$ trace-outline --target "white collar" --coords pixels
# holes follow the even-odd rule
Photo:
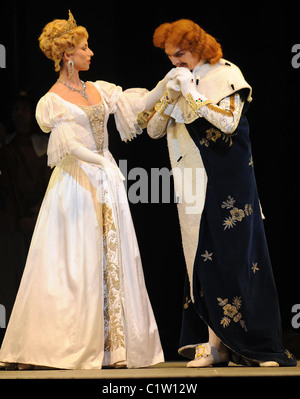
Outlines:
[[[195,67],[192,72],[194,76],[195,76],[198,78],[202,78],[210,71],[220,66],[221,65],[225,65],[225,60],[221,59],[220,60],[219,62],[215,64],[210,64],[205,58],[204,60],[200,60],[200,61]]]

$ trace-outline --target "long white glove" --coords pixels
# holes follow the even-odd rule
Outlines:
[[[175,101],[181,94],[181,88],[179,83],[176,79],[172,79],[167,83],[166,87],[167,93],[168,91],[168,96],[171,100]]]
[[[160,115],[165,119],[168,119],[170,116],[176,103],[176,101],[181,94],[181,89],[180,82],[178,78],[181,76],[185,79],[185,72],[186,68],[175,68],[170,75],[168,76],[172,78],[167,82],[166,86],[166,90],[164,94],[156,104],[155,107],[156,112]]]
[[[159,81],[155,88],[146,94],[145,99],[145,111],[151,111],[154,107],[158,100],[163,96],[166,91],[166,86],[168,82],[172,79],[176,71],[176,68],[172,68],[165,76],[161,81]]]
[[[181,92],[181,88],[180,81],[185,79],[188,71],[189,74],[190,72],[185,68],[181,67],[177,67],[173,73],[172,75],[172,79],[169,80],[166,86],[168,93],[169,98],[173,100],[175,100],[182,94]]]
[[[116,185],[125,180],[125,178],[118,167],[112,162],[106,158],[82,146],[79,146],[72,150],[72,155],[85,162],[98,165],[107,175],[110,180]]]
[[[193,75],[187,68],[179,67],[177,70],[177,74],[174,74],[174,78],[180,85],[182,94],[196,113],[199,108],[212,102],[206,98],[206,97],[198,92],[194,79]]]

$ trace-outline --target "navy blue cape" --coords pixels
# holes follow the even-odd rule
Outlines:
[[[187,288],[183,315],[180,347],[208,341],[206,325],[210,326],[215,333],[230,350],[233,361],[249,364],[249,360],[264,361],[275,361],[284,366],[295,366],[297,362],[293,355],[283,347],[279,303],[263,224],[253,164],[249,134],[249,127],[246,117],[242,116],[234,135],[225,135],[203,118],[199,118],[190,124],[185,125],[200,152],[208,178],[205,203],[199,229],[199,241],[194,265],[193,284],[194,304],[190,300]]]

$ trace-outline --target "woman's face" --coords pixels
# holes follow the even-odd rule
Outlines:
[[[165,52],[168,56],[173,65],[177,67],[185,67],[191,70],[198,64],[200,60],[199,56],[197,56],[193,54],[189,51],[180,49],[179,47],[173,45],[173,44],[166,42],[165,45]]]
[[[74,52],[70,57],[74,62],[74,67],[79,71],[86,71],[89,69],[91,61],[91,57],[95,54],[89,49],[87,39],[82,39],[84,40],[80,41]]]

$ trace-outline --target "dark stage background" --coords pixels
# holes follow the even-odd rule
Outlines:
[[[44,2],[34,3],[10,1],[1,6],[1,30],[0,43],[6,47],[6,69],[1,69],[1,97],[0,120],[9,130],[11,116],[12,102],[15,95],[22,90],[37,100],[48,91],[57,78],[52,62],[45,57],[38,47],[38,38],[45,24],[56,18],[67,18],[70,7],[78,24],[86,27],[90,35],[89,44],[94,53],[90,71],[81,74],[83,80],[104,80],[118,84],[124,88],[143,87],[150,89],[170,70],[171,64],[162,51],[153,47],[152,36],[155,29],[159,24],[182,18],[191,18],[219,40],[223,48],[224,57],[238,65],[253,88],[253,102],[248,112],[253,150],[255,169],[262,207],[266,217],[265,226],[280,302],[285,340],[290,350],[297,352],[300,338],[298,329],[292,327],[292,306],[300,302],[299,281],[297,277],[299,262],[297,254],[299,246],[298,234],[299,214],[297,197],[298,177],[297,151],[298,119],[299,110],[297,97],[300,69],[294,69],[291,64],[291,47],[300,40],[297,34],[289,36],[286,29],[297,25],[293,19],[293,10],[285,10],[281,4],[271,8],[259,2],[200,2],[192,3],[150,2],[128,3],[104,2],[83,3],[69,2]],[[167,361],[177,359],[177,346],[180,330],[185,268],[176,205],[172,203],[144,204],[130,204],[140,248],[147,287],[159,328]],[[116,159],[128,160],[128,168],[141,167],[149,172],[154,167],[161,168],[170,166],[165,138],[157,141],[149,139],[146,132],[129,144],[122,143],[110,117],[110,149]],[[16,265],[14,252],[9,258],[0,254],[0,304],[5,305],[8,321],[23,269],[22,261]],[[6,328],[1,328],[0,343]],[[0,211],[6,212],[2,201]],[[135,182],[128,180],[128,187]]]

